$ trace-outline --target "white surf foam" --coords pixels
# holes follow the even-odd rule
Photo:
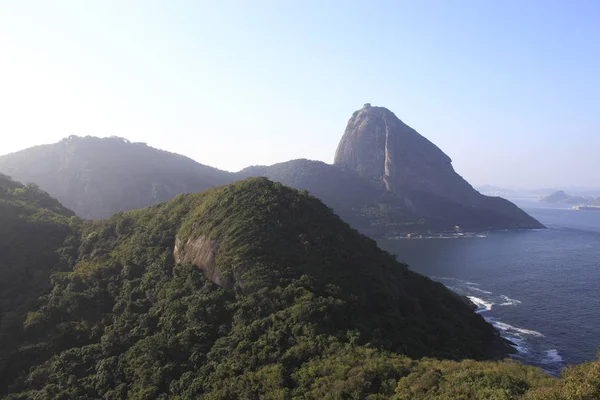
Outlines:
[[[514,344],[513,346],[518,353],[519,354],[515,356],[529,354],[530,350],[525,341],[521,338],[520,338],[513,336],[505,336],[504,338],[508,340]]]
[[[513,299],[506,295],[494,295],[493,292],[482,289],[478,283],[451,277],[431,277],[434,279],[444,282],[448,288],[460,294],[479,293],[478,296],[467,295],[466,297],[477,307],[475,312],[483,315],[486,321],[494,326],[499,332],[502,337],[510,341],[516,352],[510,356],[515,359],[532,361],[535,359],[537,363],[548,365],[548,368],[553,368],[557,365],[561,365],[563,360],[556,349],[551,349],[546,351],[543,357],[532,343],[528,343],[531,338],[541,338],[545,337],[542,333],[535,331],[511,325],[507,323],[498,321],[493,315],[493,306],[515,306],[521,304],[521,300]]]
[[[501,306],[509,306],[521,304],[521,301],[514,299],[512,299],[505,295],[504,295],[499,296],[503,299],[503,302],[498,305]]]
[[[504,332],[514,333],[519,334],[540,337],[545,337],[542,333],[532,330],[525,329],[516,327],[509,324],[494,320],[491,320],[492,325],[498,329]]]
[[[495,303],[490,302],[486,302],[486,301],[480,298],[473,296],[467,296],[477,307],[477,312],[489,311],[491,310],[494,304]]]
[[[550,350],[546,350],[546,357],[540,362],[544,364],[548,364],[561,363],[564,359],[558,354],[558,350],[554,349],[548,349]]]
[[[475,287],[470,287],[469,289],[482,293],[487,294],[492,294],[492,292],[488,291]]]
[[[440,280],[453,280],[460,281],[459,279],[450,277],[445,277],[431,276],[431,279]]]

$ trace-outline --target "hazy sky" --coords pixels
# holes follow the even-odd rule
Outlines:
[[[566,185],[600,186],[600,1],[499,0],[495,1],[335,1],[331,0],[265,1],[52,1],[0,0],[0,155],[43,143],[52,143],[70,135],[120,136],[188,156],[203,163],[234,171],[251,164],[270,164],[300,157],[332,162],[336,146],[353,111],[367,102],[392,109],[398,117],[442,148],[454,161],[455,169],[473,183],[532,187]]]

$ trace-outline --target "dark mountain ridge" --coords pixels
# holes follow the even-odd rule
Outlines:
[[[0,171],[11,175],[20,181],[35,182],[83,218],[92,219],[104,218],[116,212],[139,208],[168,200],[181,193],[191,193],[249,177],[264,176],[292,187],[309,191],[321,199],[355,228],[373,237],[463,231],[481,231],[499,229],[543,228],[541,224],[511,203],[501,198],[482,196],[453,170],[450,159],[433,144],[397,119],[394,114],[385,108],[367,106],[353,114],[338,148],[334,165],[308,160],[294,160],[269,166],[254,166],[233,174],[197,163],[189,158],[155,149],[140,143],[131,143],[121,138],[70,137],[56,144],[36,147],[0,157]]]
[[[196,192],[233,181],[230,173],[200,164],[190,158],[150,147],[143,143],[132,143],[125,139],[116,137],[105,138],[72,136],[55,144],[38,146],[0,157],[0,171],[21,182],[34,182],[57,198],[60,202],[80,216],[87,219],[96,219],[105,218],[119,211],[132,210],[172,199],[178,194]]]
[[[413,210],[411,206],[373,182],[361,178],[358,174],[340,169],[335,166],[318,161],[299,159],[268,166],[257,166],[249,167],[236,174],[239,179],[262,176],[291,187],[308,191],[319,198],[352,226],[362,232],[374,236],[381,236],[394,230],[405,232],[423,229],[423,220]]]

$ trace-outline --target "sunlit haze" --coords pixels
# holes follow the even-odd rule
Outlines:
[[[528,188],[564,185],[600,187],[600,6],[598,1],[498,1],[494,2],[388,1],[218,1],[0,1],[0,155],[59,140],[70,135],[118,136],[188,156],[199,162],[232,171],[254,164],[270,164],[304,157],[330,162],[352,112],[367,102],[388,108],[452,157],[455,169],[472,183]]]

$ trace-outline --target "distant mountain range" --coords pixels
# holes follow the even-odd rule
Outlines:
[[[541,202],[555,204],[581,205],[585,205],[600,206],[600,197],[592,197],[572,196],[568,194],[564,191],[557,191],[553,193],[540,199]]]
[[[114,214],[104,220],[84,221],[34,183],[24,185],[0,173],[0,399],[320,399],[597,399],[599,360],[568,368],[560,380],[545,374],[543,370],[503,359],[516,350],[476,310],[474,303],[413,270],[354,229],[331,210],[347,217],[353,226],[379,233],[449,228],[453,222],[473,227],[537,227],[537,222],[505,199],[482,196],[453,171],[449,158],[385,109],[366,107],[354,114],[338,149],[334,166],[306,159],[229,173],[202,165],[187,158],[116,138],[105,139],[72,137],[54,145],[37,147],[0,159],[3,168],[12,168],[13,174],[28,174],[91,215],[106,214],[149,202],[149,207]],[[308,193],[264,178],[239,178],[262,174],[314,192],[330,205]],[[191,194],[177,194],[233,180],[237,182]]]
[[[338,147],[334,165],[303,159],[267,166],[254,166],[235,173],[218,170],[180,155],[152,148],[142,143],[133,143],[123,138],[69,137],[55,144],[38,146],[0,157],[0,172],[22,182],[34,182],[79,216],[88,219],[101,219],[121,211],[135,209],[169,200],[179,194],[197,192],[249,177],[264,176],[294,188],[307,190],[318,197],[355,228],[372,236],[446,232],[458,230],[473,231],[514,228],[539,228],[544,226],[508,201],[501,198],[482,195],[453,170],[450,158],[432,143],[401,121],[388,109],[367,105],[353,113]]]
[[[125,139],[116,137],[106,138],[71,136],[55,144],[38,146],[0,157],[0,172],[22,182],[34,182],[79,216],[88,219],[98,219],[107,217],[119,211],[132,210],[172,199],[178,194],[202,191],[212,187],[233,181],[231,173],[200,164],[193,160],[184,156],[156,149],[141,143],[132,143]]]
[[[498,196],[512,198],[528,198],[541,200],[540,199],[560,191],[565,191],[570,193],[574,196],[585,197],[596,197],[600,196],[600,188],[590,188],[571,186],[566,187],[562,189],[552,188],[538,188],[534,189],[514,188],[507,188],[490,185],[484,185],[476,187],[476,189],[483,194],[490,196]]]

